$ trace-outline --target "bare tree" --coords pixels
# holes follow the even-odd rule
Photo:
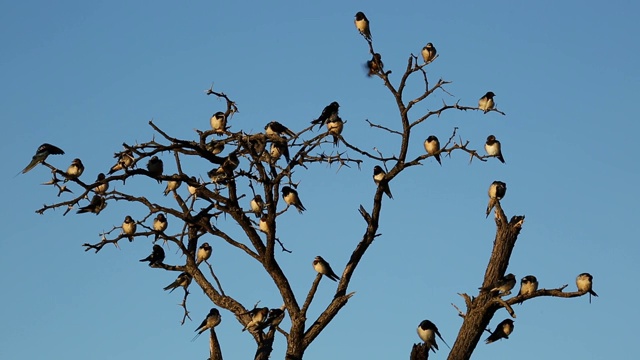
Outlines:
[[[450,137],[441,144],[437,138],[429,137],[425,143],[425,153],[414,158],[408,156],[413,130],[428,119],[452,110],[505,114],[496,108],[488,92],[478,106],[443,102],[440,108],[415,115],[414,107],[436,92],[448,93],[445,87],[451,82],[440,79],[431,83],[424,68],[437,59],[435,48],[430,42],[423,51],[423,61],[411,53],[403,73],[394,84],[390,78],[392,71],[385,69],[382,55],[374,50],[367,18],[364,28],[362,15],[356,24],[367,44],[371,60],[367,61],[368,75],[377,77],[391,94],[399,113],[395,129],[366,120],[370,127],[401,138],[396,155],[368,151],[341,136],[344,123],[338,114],[338,103],[333,103],[305,128],[296,131],[276,122],[268,123],[264,132],[231,131],[228,123],[240,109],[226,93],[207,89],[206,94],[226,101],[225,109],[214,114],[210,120],[211,130],[197,130],[193,139],[180,139],[169,134],[152,121],[148,123],[157,135],[149,141],[137,144],[123,144],[123,150],[115,153],[116,163],[93,183],[82,179],[79,159],[73,169],[61,170],[46,162],[48,154],[62,154],[62,150],[47,144],[34,158],[35,164],[41,163],[52,170],[52,184],[60,194],[69,191],[69,184],[74,185],[73,197],[43,207],[36,211],[41,214],[52,209],[65,209],[64,215],[77,208],[77,213],[100,213],[110,202],[123,201],[143,207],[149,212],[138,220],[127,216],[122,224],[116,224],[96,242],[83,244],[86,250],[100,251],[108,244],[117,245],[122,240],[145,242],[151,235],[154,245],[151,255],[140,261],[148,261],[151,267],[176,273],[176,280],[164,290],[184,289],[182,323],[190,317],[187,305],[189,288],[194,282],[223,314],[233,314],[241,326],[252,334],[256,344],[255,359],[269,359],[277,332],[285,337],[287,343],[286,360],[302,359],[305,351],[353,296],[349,286],[359,264],[376,238],[385,195],[391,200],[390,183],[408,168],[419,165],[429,157],[439,158],[455,152],[467,153],[470,161],[486,161],[491,157],[503,158],[493,144],[483,156],[452,128]],[[314,260],[314,267],[318,273],[306,294],[296,296],[277,259],[291,252],[278,237],[278,218],[291,209],[303,212],[305,208],[297,192],[298,183],[294,172],[320,164],[360,168],[364,159],[375,161],[374,180],[378,186],[370,206],[360,205],[359,212],[364,222],[363,234],[339,277],[321,256]],[[490,187],[488,215],[495,208],[496,233],[493,250],[487,266],[482,286],[476,296],[461,293],[467,312],[459,311],[464,320],[448,359],[469,359],[497,310],[505,308],[512,317],[517,316],[510,305],[540,296],[575,297],[593,292],[589,285],[576,292],[563,292],[566,285],[553,289],[535,289],[504,299],[516,283],[514,277],[505,276],[511,254],[524,221],[524,216],[513,216],[509,221],[499,202],[506,191],[494,184]],[[208,259],[212,251],[206,240],[211,237],[239,250],[260,264],[278,289],[284,305],[280,308],[249,306],[226,294]],[[125,185],[133,176],[167,184],[164,194],[173,198],[161,203],[150,200],[145,195],[128,193]],[[316,318],[308,319],[308,311],[323,275],[338,283],[333,299]],[[218,343],[215,329],[222,315],[214,308],[198,328],[198,335],[210,329],[210,359],[222,359],[223,345]],[[207,180],[182,170],[186,159],[210,166]],[[175,244],[186,260],[180,264],[166,264],[162,245]],[[407,80],[416,76],[424,83],[424,90],[414,95],[405,93]],[[410,354],[412,359],[427,359],[431,344],[415,344]],[[159,156],[168,154],[177,169],[175,174],[167,174]],[[234,237],[228,230],[231,224],[242,229],[243,238]],[[334,144],[340,151],[325,152],[321,149],[322,144]],[[183,199],[178,190],[182,184],[188,188],[189,197]],[[287,330],[279,326],[287,313],[291,324]],[[315,125],[327,128],[319,133],[313,132]],[[119,190],[110,184],[123,183]],[[172,224],[171,233],[167,229],[167,221]]]

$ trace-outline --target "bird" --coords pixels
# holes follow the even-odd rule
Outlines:
[[[255,308],[245,314],[251,315],[251,321],[241,330],[244,331],[248,329],[251,331],[256,328],[267,319],[269,310],[266,306],[262,308]]]
[[[208,260],[211,256],[212,252],[212,247],[206,242],[199,247],[196,257],[196,265],[198,265],[204,261]]]
[[[133,166],[134,161],[133,152],[128,149],[120,153],[115,153],[114,157],[118,158],[117,163],[112,167],[108,173],[110,175],[115,172],[120,170],[129,168]]]
[[[372,58],[371,60],[367,61],[366,66],[368,70],[368,76],[370,77],[380,72],[384,72],[383,65],[384,67],[384,65],[381,59],[381,55],[379,53],[375,53]]]
[[[100,194],[102,195],[107,191],[109,187],[109,183],[103,181],[107,178],[106,177],[104,173],[99,173],[95,182],[100,184],[96,186],[93,189],[96,194]]]
[[[231,151],[227,156],[223,162],[223,163],[221,167],[227,174],[232,175],[233,175],[233,171],[239,166],[240,162],[240,161],[237,155],[237,151]]]
[[[131,216],[127,215],[124,220],[123,225],[122,223],[123,234],[127,235],[128,240],[131,242],[133,241],[133,236],[131,235],[135,234],[137,226],[136,222],[133,220]]]
[[[164,288],[165,291],[170,289],[170,294],[174,290],[179,287],[183,287],[186,291],[192,279],[191,275],[185,272],[182,272],[176,279],[176,280]]]
[[[288,186],[284,186],[281,190],[282,192],[282,196],[284,200],[288,206],[294,206],[298,210],[301,215],[306,209],[303,205],[296,190],[295,190]]]
[[[78,214],[83,213],[89,213],[87,212],[95,213],[97,216],[107,205],[106,200],[101,196],[96,194],[92,198],[90,202],[87,206],[82,207],[81,206],[77,212]]]
[[[148,261],[150,267],[155,267],[158,265],[162,264],[165,258],[165,253],[163,249],[160,245],[155,244],[153,246],[151,254],[147,257],[138,261],[143,262]]]
[[[220,154],[224,149],[225,145],[223,141],[219,141],[213,140],[206,144],[206,149],[214,155]]]
[[[151,177],[156,178],[157,182],[161,184],[162,180],[157,178],[161,176],[162,176],[163,170],[163,161],[156,156],[154,156],[148,161],[147,165],[147,169]]]
[[[336,136],[341,134],[344,126],[344,123],[342,119],[338,116],[335,117],[335,118],[327,120],[326,124],[327,128],[329,134],[332,134],[333,140],[333,146],[337,146],[339,142],[339,138],[340,137]]]
[[[329,120],[338,116],[339,108],[339,103],[335,101],[333,101],[333,102],[326,106],[322,111],[321,115],[316,119],[311,122],[312,124],[317,125],[321,125],[325,123]]]
[[[441,166],[440,149],[440,144],[438,139],[435,135],[431,135],[425,140],[424,144],[424,148],[429,155],[435,156],[434,157]]]
[[[505,319],[497,325],[496,329],[492,332],[490,336],[485,340],[486,344],[489,344],[503,338],[508,339],[508,336],[512,333],[514,328],[514,324],[513,320],[509,319]]]
[[[260,194],[256,194],[250,203],[251,210],[255,215],[256,218],[260,218],[262,215],[262,211],[265,205]]]
[[[265,132],[267,136],[278,135],[286,134],[294,138],[295,134],[295,133],[291,130],[282,124],[276,121],[270,121],[265,127]]]
[[[388,183],[385,178],[386,178],[386,172],[380,166],[376,165],[374,168],[373,173],[373,177],[374,181],[377,186],[382,186],[385,193],[390,199],[393,199]]]
[[[281,141],[272,141],[270,149],[270,155],[273,160],[273,165],[283,155],[288,165],[290,162],[290,156],[286,140],[287,139],[283,137],[279,137],[283,140]]]
[[[31,162],[21,171],[22,175],[26,173],[33,169],[37,165],[45,161],[49,155],[62,155],[66,153],[63,150],[53,145],[47,143],[43,143],[43,144],[39,146],[35,154],[32,158]]]
[[[201,185],[199,181],[195,176],[191,176],[190,178],[190,182],[188,184],[188,192],[191,194],[189,195],[195,196],[199,187]]]
[[[485,150],[488,155],[497,157],[502,163],[506,163],[501,152],[501,145],[500,141],[498,141],[494,135],[489,135],[485,144]]]
[[[592,283],[593,277],[591,274],[587,273],[583,273],[579,275],[578,275],[576,279],[576,283],[577,287],[580,292],[588,292],[589,294],[589,303],[591,303],[591,296],[598,297],[597,293],[592,289]]]
[[[505,296],[511,294],[511,290],[516,285],[516,279],[514,274],[510,273],[495,281],[497,282],[485,287],[480,288],[480,290],[485,291],[489,291],[490,293],[494,293],[498,296]]]
[[[169,192],[177,190],[181,185],[181,181],[179,180],[169,180],[167,183],[167,185],[164,191],[164,196],[167,196]],[[179,176],[178,174],[174,174],[173,176],[172,174],[172,178],[175,178]]]
[[[270,309],[268,315],[267,319],[257,327],[258,330],[262,330],[268,327],[278,327],[284,318],[284,312],[285,306],[284,304],[279,308]]]
[[[202,322],[195,330],[195,332],[198,332],[192,340],[195,341],[201,334],[207,330],[212,329],[221,323],[221,316],[219,312],[216,308],[211,308],[206,318]]]
[[[486,217],[487,217],[497,202],[505,196],[507,187],[505,183],[500,181],[494,181],[490,186],[488,192],[489,198],[489,202],[486,211]]]
[[[357,29],[360,33],[366,39],[370,41],[371,40],[371,36],[369,24],[369,21],[363,12],[357,12],[355,16],[355,18],[354,22]]]
[[[532,275],[527,275],[521,279],[521,285],[518,296],[519,295],[528,295],[534,293],[538,288],[538,282],[536,277]]]
[[[213,131],[218,135],[222,135],[226,130],[227,120],[225,114],[222,112],[216,112],[216,113],[212,115],[210,119],[210,124]]]
[[[75,158],[67,169],[66,174],[67,179],[75,179],[81,176],[84,170],[84,166],[79,158]]]
[[[446,342],[442,337],[438,329],[434,323],[429,320],[423,320],[417,328],[417,333],[421,340],[424,342],[428,349],[434,352],[439,349],[436,340],[436,334],[449,348],[449,346]]]
[[[265,234],[269,234],[270,232],[266,216],[262,216],[260,219],[259,223],[259,227],[260,231],[264,232]]]
[[[157,241],[160,236],[160,234],[166,230],[168,225],[167,219],[165,215],[162,213],[160,213],[154,218],[153,223],[153,228],[156,232],[154,242]]]
[[[227,174],[222,166],[221,166],[217,168],[214,168],[206,173],[212,183],[222,185],[226,185],[227,183],[228,178]]]
[[[426,46],[422,49],[421,53],[424,60],[425,64],[427,64],[431,62],[435,59],[437,52],[436,48],[435,48],[431,42],[430,42],[426,44]]]
[[[493,92],[489,91],[484,96],[480,98],[478,103],[479,107],[479,109],[484,111],[485,114],[494,108],[495,104],[494,100],[492,99],[496,96]]]
[[[340,277],[335,274],[328,262],[327,262],[320,256],[316,256],[312,263],[314,268],[318,273],[326,276],[330,279],[334,281],[336,281],[340,279]]]

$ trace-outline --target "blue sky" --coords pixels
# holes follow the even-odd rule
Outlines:
[[[342,136],[365,149],[397,154],[398,138],[367,127],[365,119],[398,129],[397,108],[379,79],[365,77],[363,65],[370,56],[365,42],[353,27],[353,14],[363,10],[370,20],[374,44],[396,84],[410,53],[417,54],[428,41],[437,47],[440,57],[426,69],[432,82],[440,78],[454,82],[446,88],[453,96],[438,91],[412,114],[413,119],[447,101],[473,106],[485,91],[494,91],[498,107],[508,115],[452,111],[423,123],[414,133],[410,157],[423,153],[422,141],[432,133],[445,140],[457,126],[459,135],[480,150],[489,133],[501,140],[506,164],[472,162],[460,151],[444,159],[441,167],[431,158],[390,183],[395,199],[384,201],[380,234],[356,272],[350,288],[356,295],[306,353],[306,359],[369,357],[383,359],[408,357],[418,323],[425,318],[435,321],[446,341],[453,344],[461,322],[451,304],[465,305],[456,292],[474,294],[482,279],[494,237],[495,223],[484,216],[487,186],[494,180],[506,181],[509,190],[502,204],[508,216],[526,214],[526,220],[508,269],[519,277],[536,274],[541,287],[575,286],[575,275],[590,271],[599,298],[556,299],[538,298],[516,307],[515,331],[509,340],[477,347],[475,359],[517,352],[521,360],[539,359],[541,350],[551,357],[590,359],[629,358],[639,317],[630,301],[640,296],[640,289],[627,283],[639,276],[637,220],[640,176],[635,151],[638,126],[635,104],[639,94],[636,3],[627,0],[607,3],[487,1],[461,5],[450,2],[369,2],[358,5],[337,1],[314,3],[261,2],[253,5],[206,1],[3,2],[0,14],[0,76],[3,80],[0,113],[7,135],[1,144],[8,183],[1,190],[5,234],[0,241],[0,268],[7,281],[1,296],[0,359],[62,358],[206,358],[208,346],[205,336],[192,343],[193,332],[212,304],[194,286],[188,303],[194,321],[181,326],[180,292],[161,291],[177,274],[150,269],[137,261],[149,254],[151,240],[122,244],[122,250],[107,248],[98,254],[84,252],[81,243],[99,241],[98,233],[121,223],[124,215],[143,216],[143,209],[113,203],[98,217],[49,212],[42,216],[33,212],[43,204],[58,201],[51,188],[38,185],[50,178],[44,166],[14,178],[44,141],[62,147],[67,155],[49,158],[52,164],[64,169],[75,156],[85,162],[85,181],[110,168],[121,143],[147,142],[153,135],[149,119],[177,137],[194,138],[194,129],[207,129],[210,114],[224,109],[224,103],[203,94],[212,82],[236,101],[240,111],[231,121],[232,130],[258,131],[275,119],[298,131],[332,101],[339,101],[341,117],[348,121]],[[288,212],[279,219],[279,235],[293,253],[277,255],[299,297],[304,297],[315,276],[311,261],[320,254],[340,273],[365,229],[356,209],[361,204],[370,209],[375,188],[371,179],[372,161],[365,161],[362,170],[319,166],[295,174],[307,213]],[[274,286],[251,259],[211,238],[214,251],[211,261],[227,292],[249,307],[259,300],[263,306],[278,307],[281,303]],[[255,346],[229,312],[224,312],[217,332],[226,359],[253,357]],[[335,285],[323,279],[309,315],[316,316],[331,299]],[[136,181],[125,187],[161,202],[164,186]],[[283,358],[285,342],[277,339],[273,358]],[[192,164],[191,171],[203,177],[210,167]],[[167,262],[182,262],[173,249],[167,251]],[[509,316],[500,310],[491,326]],[[445,346],[433,358],[446,359]],[[409,89],[420,91],[417,77]]]

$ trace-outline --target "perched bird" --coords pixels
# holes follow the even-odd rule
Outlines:
[[[167,196],[169,192],[177,190],[181,185],[181,181],[179,180],[171,180],[167,182],[167,185],[164,191],[164,196]],[[177,174],[172,175],[173,178],[177,178],[179,175]]]
[[[84,166],[79,158],[75,158],[67,169],[66,174],[67,179],[73,179],[77,178],[82,175],[82,174],[84,170]]]
[[[534,293],[538,288],[538,282],[536,277],[532,275],[527,275],[521,279],[521,285],[518,296],[519,295],[526,295]]]
[[[483,110],[485,114],[491,110],[494,109],[495,104],[493,99],[495,95],[493,92],[489,91],[484,96],[480,98],[478,103],[480,111],[481,110]]]
[[[233,151],[228,154],[223,163],[221,166],[224,171],[228,174],[233,176],[233,171],[239,166],[240,162],[240,161],[237,155],[237,151]]]
[[[490,336],[485,340],[486,344],[489,344],[503,338],[508,339],[508,336],[512,333],[514,328],[514,321],[510,319],[506,319],[498,324],[496,328]]]
[[[339,107],[340,106],[338,102],[335,101],[325,107],[319,117],[311,122],[312,124],[316,125],[321,125],[328,121],[329,120],[338,117]]]
[[[120,153],[115,154],[114,157],[118,158],[117,163],[112,167],[108,173],[109,175],[115,172],[120,170],[129,168],[133,166],[134,161],[133,152],[128,149]]]
[[[24,174],[31,170],[37,165],[42,162],[46,160],[49,155],[61,155],[65,154],[63,150],[53,145],[47,143],[43,143],[43,144],[39,146],[35,154],[32,158],[31,162],[23,169],[21,173]]]
[[[94,187],[93,191],[97,194],[101,194],[102,195],[107,191],[109,187],[109,183],[103,181],[107,178],[106,177],[104,173],[99,173],[95,182],[100,184]]]
[[[449,348],[449,346],[446,342],[442,337],[438,329],[434,323],[428,320],[423,320],[419,325],[417,329],[418,335],[428,348],[434,352],[439,349],[436,340],[436,334]]]
[[[107,205],[107,204],[105,200],[102,196],[98,195],[94,195],[91,200],[89,204],[86,206],[82,207],[81,206],[77,212],[78,214],[83,213],[89,213],[87,212],[95,213],[97,216]]]
[[[219,141],[213,140],[206,144],[206,149],[214,155],[217,155],[221,153],[224,149],[225,145],[223,141]]]
[[[377,186],[382,186],[385,193],[389,198],[393,199],[388,183],[385,178],[386,177],[386,173],[380,166],[376,165],[374,168],[373,173],[373,177],[374,181]]]
[[[191,275],[185,272],[182,272],[176,279],[176,280],[164,288],[165,291],[168,290],[171,292],[177,288],[178,287],[183,287],[187,292],[187,287],[188,287],[192,279]]]
[[[259,222],[259,227],[260,231],[264,232],[265,234],[269,234],[270,232],[266,216],[262,216]]]
[[[421,53],[425,63],[429,63],[433,61],[435,59],[437,52],[436,48],[434,47],[432,43],[429,42],[423,48]]]
[[[335,117],[335,118],[327,120],[326,124],[327,128],[329,134],[332,134],[333,140],[333,146],[337,146],[339,142],[339,138],[340,137],[336,136],[341,134],[344,126],[344,123],[342,119],[338,116]]]
[[[265,133],[269,136],[286,134],[294,138],[295,134],[292,130],[291,130],[287,128],[287,127],[276,121],[272,121],[267,124],[264,129],[265,129]]]
[[[327,262],[320,256],[316,256],[312,263],[314,268],[318,273],[326,276],[330,279],[334,281],[336,281],[340,279],[334,272],[328,262]]]
[[[280,137],[284,141],[272,141],[270,149],[270,155],[273,160],[273,165],[283,155],[288,165],[290,162],[290,156],[286,140],[284,137]]]
[[[268,327],[278,327],[284,318],[284,312],[285,306],[284,304],[279,308],[270,309],[267,319],[261,324],[257,328],[258,330],[262,330]]]
[[[168,223],[166,217],[163,213],[159,213],[154,219],[153,224],[153,228],[156,232],[154,242],[157,241],[161,234],[163,232],[167,229]]]
[[[143,262],[148,261],[150,267],[155,267],[158,265],[162,264],[165,258],[165,253],[163,249],[160,245],[155,244],[152,249],[152,253],[147,257],[138,261]]]
[[[435,135],[431,135],[425,140],[424,144],[424,148],[429,155],[435,156],[434,157],[441,166],[440,151],[440,144],[438,139]]]
[[[190,182],[188,184],[188,192],[191,194],[189,195],[195,196],[197,192],[198,189],[201,185],[199,181],[195,176],[191,176],[190,178]]]
[[[131,243],[133,240],[133,236],[131,235],[135,234],[137,226],[136,222],[133,220],[131,216],[127,215],[124,220],[123,224],[122,225],[123,232],[128,238]]]
[[[584,292],[588,292],[589,294],[589,301],[591,304],[591,297],[592,295],[596,297],[598,297],[597,293],[596,292],[592,290],[592,284],[593,276],[588,273],[581,273],[576,279],[576,284],[579,291]]]
[[[489,135],[485,144],[485,150],[488,155],[497,157],[502,163],[506,163],[501,152],[501,145],[500,141],[498,141],[494,135]]]
[[[510,273],[498,280],[494,283],[488,286],[479,289],[483,291],[488,291],[495,294],[497,296],[505,296],[511,294],[511,290],[516,285],[516,279],[514,274]]]
[[[197,254],[196,261],[196,265],[198,265],[204,261],[208,260],[211,256],[212,252],[212,247],[206,242],[199,247]]]
[[[148,161],[147,165],[147,169],[151,177],[156,178],[156,179],[159,184],[163,181],[161,179],[157,179],[160,176],[162,176],[163,170],[163,161],[156,156],[154,156]]]
[[[205,331],[213,328],[221,323],[221,316],[219,312],[216,308],[211,308],[207,316],[195,331],[198,332],[192,340],[193,342]]]
[[[488,193],[490,199],[486,211],[486,217],[487,217],[497,202],[505,196],[507,187],[505,183],[500,181],[494,181],[490,186]]]
[[[266,320],[269,312],[269,310],[266,306],[262,308],[255,308],[245,314],[251,315],[251,321],[241,330],[244,331],[248,329],[251,331],[255,329],[262,323]]]
[[[260,218],[262,215],[262,211],[265,205],[260,194],[256,194],[250,203],[251,210],[255,215],[256,218]]]
[[[369,21],[363,12],[357,12],[355,16],[355,18],[354,22],[357,29],[367,40],[371,40],[371,36],[369,24]]]
[[[211,127],[215,132],[218,135],[222,135],[226,130],[227,121],[226,117],[223,112],[215,112],[210,119],[210,123]]]
[[[288,186],[284,186],[281,190],[282,192],[282,196],[284,200],[288,206],[294,206],[298,210],[301,215],[306,208],[303,205],[298,195],[297,191]]]
[[[384,65],[381,59],[381,55],[379,53],[375,53],[372,58],[371,60],[367,61],[366,65],[368,70],[368,76],[370,77],[380,72],[384,72],[383,65],[384,67]]]
[[[227,183],[228,178],[227,174],[222,166],[221,166],[217,168],[214,168],[206,173],[212,183],[222,185],[226,185]]]

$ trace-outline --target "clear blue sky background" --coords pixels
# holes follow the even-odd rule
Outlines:
[[[83,359],[206,358],[208,349],[206,336],[190,343],[193,332],[212,304],[194,286],[188,303],[194,321],[181,326],[180,291],[169,294],[162,290],[177,274],[149,268],[136,260],[148,255],[151,240],[122,244],[122,251],[111,247],[98,254],[84,252],[81,243],[99,241],[98,233],[121,223],[124,215],[142,216],[144,209],[113,203],[99,216],[47,212],[43,217],[33,212],[43,204],[58,201],[52,188],[38,185],[50,178],[44,166],[16,177],[42,142],[59,145],[68,154],[50,158],[51,163],[63,169],[77,156],[85,163],[84,181],[109,168],[121,144],[147,141],[154,135],[146,122],[152,119],[169,133],[185,138],[195,137],[194,129],[208,129],[211,114],[224,108],[224,103],[203,94],[212,82],[238,102],[240,112],[231,120],[232,130],[258,131],[274,119],[301,130],[332,100],[341,103],[340,115],[348,121],[343,136],[364,149],[397,153],[397,138],[367,127],[365,119],[398,129],[397,108],[379,79],[365,77],[363,63],[370,58],[365,42],[353,26],[353,15],[361,9],[369,17],[375,45],[396,83],[410,53],[417,54],[427,42],[433,42],[441,56],[427,68],[431,81],[443,78],[454,82],[447,88],[453,97],[439,91],[412,114],[413,119],[444,101],[474,106],[487,90],[495,91],[498,105],[507,115],[451,111],[420,126],[414,133],[410,156],[423,153],[422,141],[432,133],[445,140],[457,126],[461,137],[480,150],[489,133],[501,139],[507,164],[472,162],[461,151],[443,159],[442,168],[432,158],[405,173],[390,184],[396,200],[385,199],[379,236],[357,270],[350,289],[358,292],[307,352],[306,359],[407,359],[419,321],[428,318],[435,322],[451,345],[462,322],[451,304],[464,305],[459,292],[474,294],[481,282],[494,238],[495,223],[484,216],[487,186],[495,179],[509,184],[503,205],[508,216],[524,214],[527,218],[508,269],[519,277],[536,274],[542,287],[575,286],[575,276],[582,272],[592,272],[599,299],[538,298],[516,307],[515,331],[509,340],[477,347],[475,359],[518,353],[521,360],[545,358],[599,359],[632,357],[636,341],[638,260],[639,176],[636,144],[639,130],[636,103],[639,95],[637,3],[628,0],[602,3],[485,1],[465,4],[449,2],[370,1],[359,6],[341,1],[240,3],[215,1],[20,1],[3,1],[0,13],[0,88],[5,184],[0,190],[4,235],[0,240],[0,269],[6,281],[0,296],[0,359]],[[291,210],[280,218],[279,236],[294,253],[277,255],[299,297],[304,297],[315,275],[310,263],[315,255],[323,255],[340,274],[365,227],[356,210],[360,204],[370,208],[375,187],[371,179],[372,161],[366,161],[361,170],[320,166],[294,174],[307,212],[302,216]],[[257,301],[274,308],[282,304],[273,285],[245,255],[209,237],[214,247],[213,264],[228,293],[250,307]],[[255,353],[253,340],[227,311],[217,332],[227,359],[248,359]],[[323,280],[309,315],[313,319],[330,300],[336,284]],[[139,180],[126,187],[159,202],[164,186]],[[285,344],[281,337],[276,341],[273,359],[283,359]],[[210,165],[191,166],[193,173],[204,176]],[[167,263],[183,263],[171,248]],[[503,309],[495,316],[492,326],[508,316]],[[444,346],[434,359],[446,358]]]

